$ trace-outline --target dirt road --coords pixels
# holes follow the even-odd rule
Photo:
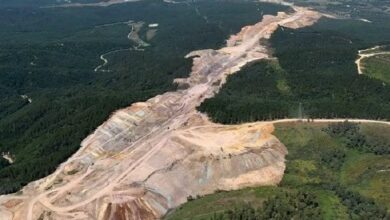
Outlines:
[[[375,51],[381,48],[380,46],[375,46],[375,47],[363,50],[359,50],[358,55],[359,57],[355,62],[357,66],[359,75],[364,73],[363,70],[364,68],[362,64],[362,61],[367,58],[376,56],[381,55],[390,55],[390,52],[388,51]],[[370,52],[371,51],[373,52]]]
[[[372,123],[377,124],[390,125],[390,122],[388,121],[373,120],[363,119],[346,119],[341,118],[339,119],[309,119],[311,120],[310,123],[337,123],[347,121],[355,123]],[[290,119],[284,119],[272,121],[271,122],[275,124],[276,123],[298,122],[307,122],[307,119],[303,119],[294,118]]]
[[[125,24],[132,28],[127,36],[128,40],[136,45],[129,48],[113,50],[100,55],[100,60],[104,61],[103,62],[103,63],[95,68],[94,72],[102,71],[100,72],[109,72],[112,70],[107,70],[101,69],[106,66],[107,66],[108,62],[109,62],[107,56],[110,55],[120,52],[125,51],[130,51],[134,50],[139,51],[144,51],[143,47],[151,46],[140,38],[138,33],[143,25],[144,25],[144,22],[134,22],[130,20],[131,21],[125,22],[120,22],[108,24],[97,26],[94,28],[98,28],[111,26],[116,25],[120,25]]]

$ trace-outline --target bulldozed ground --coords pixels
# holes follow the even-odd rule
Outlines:
[[[78,150],[83,139],[105,121],[115,111],[164,93],[168,91],[175,91],[177,86],[172,83],[174,79],[187,77],[191,72],[192,60],[183,58],[192,51],[204,48],[220,48],[224,46],[227,38],[231,35],[239,32],[243,26],[258,23],[263,14],[275,15],[279,11],[287,11],[288,7],[257,2],[226,2],[222,4],[210,1],[188,4],[168,4],[158,0],[152,0],[102,7],[66,8],[30,8],[9,10],[0,3],[0,26],[3,31],[0,35],[1,42],[0,89],[0,152],[10,152],[16,162],[9,164],[6,159],[0,158],[0,194],[7,194],[17,192],[28,183],[47,176],[70,157]],[[131,28],[127,24],[129,20],[137,22],[142,21],[146,23],[137,35],[143,40],[147,39],[147,30],[152,28],[159,32],[150,40],[145,41],[151,45],[140,50],[127,50],[139,44],[127,38]],[[109,51],[127,49],[104,57],[109,63],[95,72],[96,67],[104,63],[99,57]]]
[[[280,215],[284,213],[282,206],[284,202],[294,196],[296,192],[303,191],[314,197],[319,209],[319,215],[314,219],[344,219],[361,218],[371,212],[371,219],[380,212],[368,204],[375,204],[383,210],[390,210],[389,189],[389,154],[379,155],[360,150],[350,148],[347,143],[345,135],[335,136],[327,132],[328,123],[281,122],[275,125],[274,135],[285,144],[289,152],[286,158],[286,170],[282,182],[277,186],[253,187],[227,192],[220,192],[193,200],[181,206],[167,216],[166,219],[173,220],[179,220],[191,219],[195,220],[206,219],[228,219],[229,214],[249,205],[263,212],[267,212],[266,208],[271,201],[279,201],[278,209],[273,212]],[[368,141],[389,143],[389,138],[386,134],[390,132],[390,126],[370,123],[358,124],[360,132],[366,137]],[[359,205],[353,203],[356,198],[352,191],[361,195],[367,200],[362,199]],[[302,206],[298,214],[304,213]],[[282,197],[284,201],[277,200]]]
[[[296,29],[309,26],[318,21],[323,15],[307,8],[293,7],[294,11],[287,13],[279,13],[275,16],[265,15],[261,22],[245,27],[237,34],[229,38],[225,47],[217,50],[210,49],[191,52],[187,57],[194,59],[190,77],[175,80],[179,90],[162,94],[148,100],[114,112],[110,118],[83,141],[80,149],[49,176],[29,184],[16,194],[0,196],[0,219],[157,219],[162,217],[169,211],[189,200],[219,191],[234,190],[256,186],[271,186],[256,191],[256,195],[245,199],[256,202],[258,195],[270,195],[275,192],[275,186],[281,182],[290,190],[289,186],[300,187],[303,182],[311,187],[323,180],[334,180],[336,176],[333,171],[340,168],[338,161],[332,161],[333,155],[340,156],[336,146],[342,138],[334,141],[324,135],[325,125],[315,125],[313,129],[309,126],[293,123],[302,119],[291,119],[267,122],[259,122],[234,125],[223,125],[210,122],[206,115],[199,113],[196,109],[205,99],[213,97],[226,81],[228,76],[237,72],[249,63],[260,60],[273,58],[269,50],[267,41],[278,28]],[[376,202],[386,202],[387,197],[381,197],[381,188],[373,193],[371,184],[384,185],[383,176],[387,171],[386,158],[367,171],[354,172],[354,164],[345,163],[347,171],[341,173],[341,184],[354,182],[356,178],[349,178],[350,173],[359,173],[358,178],[363,178],[367,173],[378,178],[368,184],[353,184],[365,195],[372,195]],[[324,198],[318,202],[328,208],[321,211],[330,219],[340,219],[347,218],[349,207],[341,198],[345,189],[327,191],[315,188],[318,197]],[[291,149],[287,164],[294,164],[284,177],[286,150],[284,143]],[[332,151],[317,155],[320,150],[319,145],[325,143],[332,143]],[[357,151],[344,148],[349,160],[356,159]],[[205,215],[226,210],[200,207],[199,210],[209,211]],[[365,120],[354,120],[354,122],[372,122],[388,126],[389,122],[380,122]],[[229,195],[239,194],[249,195],[247,190],[225,193]],[[317,122],[341,122],[345,119],[325,120],[317,120]],[[371,153],[368,162],[381,161]],[[290,122],[295,128],[278,124]],[[181,216],[179,211],[177,220],[192,216]],[[328,210],[339,208],[335,215]],[[308,134],[314,134],[313,140],[308,139]],[[311,151],[305,151],[314,143]],[[371,129],[361,128],[369,133]],[[369,208],[371,203],[367,202]]]
[[[153,219],[160,218],[169,210],[185,202],[188,197],[208,194],[218,190],[229,190],[258,185],[275,185],[281,180],[284,172],[284,158],[287,152],[283,144],[271,134],[273,130],[273,123],[265,122],[230,126],[215,124],[196,111],[196,107],[205,99],[213,96],[225,82],[227,76],[238,71],[249,62],[270,58],[270,54],[266,46],[261,43],[270,38],[271,34],[281,26],[291,28],[310,26],[323,15],[306,8],[294,7],[294,11],[288,14],[281,12],[276,16],[265,15],[262,21],[254,25],[245,27],[238,34],[231,37],[227,42],[227,46],[218,50],[211,49],[192,52],[186,56],[193,59],[193,65],[190,77],[175,80],[179,87],[185,89],[160,95],[141,103],[136,103],[127,108],[117,111],[102,125],[82,142],[82,147],[53,173],[47,177],[29,184],[19,194],[0,196],[1,219],[127,219]]]

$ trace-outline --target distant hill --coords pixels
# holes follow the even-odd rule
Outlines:
[[[38,7],[56,5],[72,3],[94,3],[108,1],[106,0],[1,0],[0,3],[0,7]]]

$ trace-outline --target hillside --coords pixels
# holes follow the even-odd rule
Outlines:
[[[226,80],[228,75],[238,71],[248,63],[268,58],[270,55],[266,44],[261,43],[270,38],[271,34],[281,26],[295,28],[310,26],[323,15],[305,8],[295,7],[291,13],[280,12],[275,15],[267,15],[258,23],[247,26],[227,40],[226,46],[216,50],[211,49],[194,51],[185,56],[193,59],[190,77],[174,79],[180,89],[158,95],[144,102],[139,102],[117,111],[91,134],[81,142],[81,148],[51,174],[44,178],[30,183],[17,193],[0,197],[0,213],[4,219],[61,219],[65,218],[100,219],[154,219],[162,217],[167,211],[183,203],[189,198],[212,193],[217,190],[230,190],[256,185],[274,185],[280,182],[284,169],[285,147],[271,133],[274,125],[267,122],[229,126],[212,123],[203,115],[196,111],[196,107],[207,98],[213,97]]]
[[[285,2],[278,0],[264,2],[240,1],[190,1],[152,0],[123,2],[118,0],[100,2],[90,1],[56,2],[48,8],[47,1],[18,1],[0,4],[0,195],[0,220],[15,220],[111,219],[120,220],[191,219],[225,220],[290,219],[390,219],[389,183],[390,123],[390,92],[387,82],[387,67],[390,29],[388,8],[375,0],[367,2],[346,0],[334,1],[322,0]]]
[[[380,20],[380,22],[368,23],[361,21],[332,19],[324,18],[312,26],[302,29],[292,30],[285,28],[281,28],[274,33],[270,41],[270,45],[273,49],[273,56],[278,60],[264,61],[246,67],[238,73],[229,77],[226,86],[213,98],[205,101],[198,109],[203,112],[208,114],[214,121],[224,123],[237,123],[285,118],[361,118],[390,120],[390,86],[376,77],[370,77],[374,73],[360,74],[356,62],[359,56],[359,50],[371,48],[377,45],[387,45],[390,38],[390,15],[379,14],[369,18],[373,20]],[[376,63],[377,67],[370,66],[368,70],[375,68],[381,68],[380,63]],[[381,75],[389,75],[389,71],[383,70]]]
[[[206,48],[219,48],[230,34],[237,32],[245,25],[255,23],[261,19],[261,13],[272,14],[287,8],[277,5],[258,3],[225,3],[222,8],[218,3],[208,2],[189,4],[170,4],[159,1],[146,1],[100,8],[15,8],[11,10],[0,8],[0,37],[1,41],[0,60],[0,152],[10,153],[14,159],[14,163],[0,169],[0,193],[13,193],[29,182],[45,176],[53,172],[58,165],[78,150],[82,140],[108,118],[113,111],[139,101],[144,101],[154,96],[176,88],[173,83],[174,79],[188,76],[191,69],[191,60],[183,58],[186,54],[194,50]],[[109,63],[95,72],[96,68],[104,63],[100,58],[104,54]],[[139,42],[135,36],[149,43],[139,48]],[[132,30],[136,24],[140,29],[136,35]],[[159,23],[158,28],[149,28],[149,24]],[[128,39],[129,33],[133,33],[132,38]]]
[[[390,203],[388,194],[389,170],[389,153],[374,153],[366,147],[386,143],[388,149],[389,138],[386,134],[390,131],[390,126],[370,124],[360,124],[342,123],[338,124],[314,123],[281,123],[276,125],[275,136],[285,144],[289,152],[287,158],[285,174],[281,183],[276,187],[266,187],[248,188],[236,191],[220,192],[191,201],[180,207],[165,218],[168,219],[222,219],[256,219],[288,219],[292,218],[307,219],[383,219],[389,218]],[[352,137],[357,134],[362,135],[368,142],[361,148],[355,148]]]

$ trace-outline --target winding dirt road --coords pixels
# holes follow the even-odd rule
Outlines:
[[[367,58],[376,56],[381,55],[390,55],[390,53],[389,51],[385,51],[375,52],[377,50],[381,48],[380,46],[375,46],[375,47],[363,50],[359,50],[358,55],[359,57],[355,62],[357,66],[359,75],[365,73],[363,72],[364,68],[362,64],[362,61]],[[374,52],[370,52],[370,51],[374,51]]]
[[[136,51],[144,51],[143,47],[146,47],[150,45],[144,41],[140,38],[138,33],[144,24],[143,22],[134,22],[130,20],[131,21],[125,22],[120,22],[102,25],[96,26],[95,28],[107,27],[109,26],[125,24],[131,27],[131,29],[127,37],[128,40],[136,44],[136,46],[133,46],[129,48],[123,49],[119,49],[107,52],[99,56],[101,61],[102,59],[103,63],[95,68],[94,72],[102,71],[100,72],[109,72],[112,70],[107,70],[101,69],[106,66],[107,66],[108,62],[109,62],[107,56],[118,52],[135,50]]]

